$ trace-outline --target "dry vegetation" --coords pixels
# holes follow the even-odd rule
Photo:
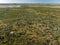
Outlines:
[[[0,45],[60,45],[60,8],[56,8],[46,7],[39,7],[41,6],[37,7],[30,7],[25,5],[20,7],[6,8],[0,8]]]

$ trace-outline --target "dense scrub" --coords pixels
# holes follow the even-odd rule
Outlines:
[[[60,45],[60,9],[51,8],[45,7],[33,7],[23,6],[19,8],[0,8],[0,45]]]

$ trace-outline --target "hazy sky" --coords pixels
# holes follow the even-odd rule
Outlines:
[[[0,0],[0,3],[60,3],[60,0]]]

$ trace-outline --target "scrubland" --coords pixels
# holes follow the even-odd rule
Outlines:
[[[8,8],[10,7],[6,8],[0,8],[0,45],[60,45],[60,8],[54,8],[56,7],[52,8],[51,9],[51,5],[50,7],[40,6],[36,7],[36,6],[31,7],[33,6],[26,6],[24,5],[20,7],[16,7]]]

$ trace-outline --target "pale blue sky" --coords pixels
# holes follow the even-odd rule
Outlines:
[[[60,3],[60,0],[0,0],[0,3]]]

